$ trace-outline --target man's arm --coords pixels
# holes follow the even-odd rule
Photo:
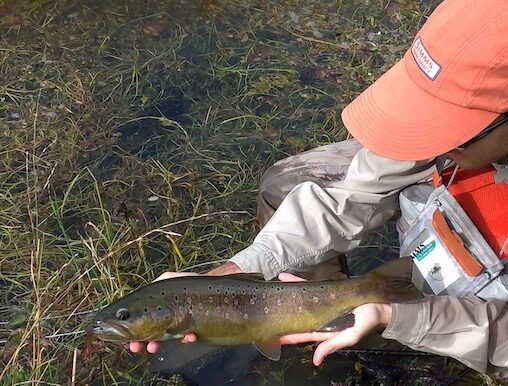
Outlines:
[[[508,306],[505,302],[497,300],[484,301],[474,296],[467,298],[457,298],[450,296],[428,296],[417,302],[395,304],[373,303],[365,304],[354,309],[355,323],[353,327],[337,332],[315,332],[292,334],[281,337],[281,344],[292,344],[310,342],[320,342],[314,354],[314,364],[319,366],[327,355],[342,348],[350,347],[375,330],[384,329],[383,337],[396,340],[412,349],[455,358],[477,371],[490,374],[508,381]],[[298,281],[302,279],[292,275],[284,273],[278,276],[283,281]]]
[[[450,296],[429,296],[416,303],[392,305],[392,318],[382,335],[386,338],[394,339],[411,348],[420,351],[424,351],[452,357],[480,372],[487,373],[493,373],[500,367],[508,368],[508,306],[505,302],[497,300],[484,301],[474,296],[466,298],[457,298]]]
[[[227,262],[213,269],[206,273],[206,275],[213,276],[229,275],[230,274],[241,273],[242,271],[235,263],[231,262]]]
[[[305,182],[298,185],[287,195],[269,221],[256,237],[252,245],[236,254],[231,260],[242,272],[262,272],[266,279],[273,279],[279,272],[293,272],[306,269],[335,255],[347,252],[358,246],[365,235],[389,221],[398,209],[398,194],[403,188],[429,178],[435,169],[432,160],[424,161],[395,161],[377,155],[366,149],[361,149],[354,157],[344,180],[331,184],[326,189],[313,182]]]

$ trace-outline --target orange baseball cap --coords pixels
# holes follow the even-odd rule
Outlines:
[[[342,113],[343,122],[351,134],[364,146],[374,152],[387,158],[403,160],[421,160],[435,157],[453,149],[468,141],[480,132],[502,113],[508,112],[508,0],[445,0],[431,15],[419,32],[404,57],[347,106]]]

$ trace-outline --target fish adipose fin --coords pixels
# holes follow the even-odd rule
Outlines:
[[[347,312],[346,314],[342,315],[337,318],[333,320],[316,330],[318,332],[336,332],[341,331],[354,326],[355,322],[355,315],[351,312]]]
[[[278,338],[275,338],[269,341],[257,342],[253,342],[253,344],[259,352],[260,352],[266,357],[272,360],[276,361],[280,359],[281,353],[281,347],[280,342]]]

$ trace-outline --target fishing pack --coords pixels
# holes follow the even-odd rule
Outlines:
[[[438,166],[433,182],[410,186],[400,193],[401,216],[397,222],[399,234],[401,256],[411,256],[418,270],[413,270],[413,282],[422,292],[430,294],[446,294],[462,297],[472,294],[484,299],[500,299],[508,302],[508,278],[503,265],[508,262],[508,183],[499,178],[500,171],[492,167],[477,171],[468,171],[457,168],[444,170]]]

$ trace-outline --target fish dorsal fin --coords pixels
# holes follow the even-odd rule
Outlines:
[[[377,277],[381,276],[385,282],[389,283],[388,287],[393,288],[403,288],[411,285],[412,259],[409,257],[403,257],[390,261],[386,262],[369,272],[367,275]]]
[[[265,281],[263,274],[259,273],[233,273],[235,274],[222,275],[229,278],[247,279],[250,280]]]
[[[363,277],[365,279],[370,280],[372,285],[378,284],[384,291],[388,291],[393,295],[391,300],[398,303],[403,302],[408,302],[417,300],[423,297],[422,293],[417,289],[415,287],[412,282],[412,271],[413,263],[411,257],[404,257],[389,261],[376,268]]]
[[[354,326],[355,322],[355,316],[352,312],[348,312],[344,314],[327,323],[315,331],[320,332],[336,332],[341,331]]]
[[[266,357],[272,360],[276,361],[280,359],[281,353],[281,347],[280,342],[278,338],[273,339],[268,341],[258,342],[253,342],[253,344],[259,352],[260,352]]]

